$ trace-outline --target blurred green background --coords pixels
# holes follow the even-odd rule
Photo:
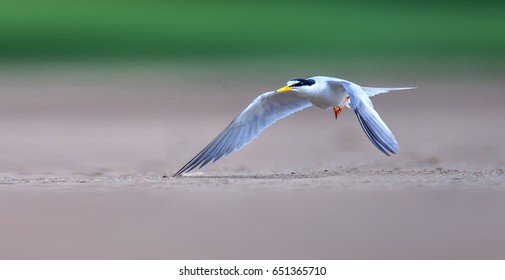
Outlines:
[[[473,66],[501,71],[505,61],[505,1],[381,1],[246,1],[159,1],[155,0],[135,1],[88,0],[84,1],[39,0],[1,0],[0,17],[0,61],[8,65],[19,62],[42,61],[156,61],[160,59],[168,61],[224,61],[245,60],[275,64],[279,61],[295,63],[306,61],[317,64],[323,64],[331,60],[350,64],[354,61],[395,61],[435,66],[439,64]]]

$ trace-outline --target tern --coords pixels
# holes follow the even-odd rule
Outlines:
[[[198,167],[203,167],[211,161],[214,162],[248,144],[260,134],[263,130],[279,120],[313,105],[323,109],[333,109],[336,119],[345,107],[353,109],[363,130],[373,144],[386,155],[395,154],[399,151],[398,143],[390,130],[375,110],[370,97],[392,91],[414,89],[414,87],[388,88],[363,87],[349,81],[333,77],[315,76],[307,79],[300,78],[289,80],[284,87],[277,90],[264,93],[255,99],[219,134],[200,152],[172,176],[177,177]]]

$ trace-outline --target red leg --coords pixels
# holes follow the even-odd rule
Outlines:
[[[333,107],[335,115],[335,118],[338,119],[338,117],[343,110],[345,106],[346,105],[339,107],[341,108]],[[344,104],[351,98],[349,97],[348,96],[345,100]]]

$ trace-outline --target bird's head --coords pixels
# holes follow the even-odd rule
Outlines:
[[[277,90],[276,92],[281,92],[292,91],[303,92],[312,89],[311,86],[312,86],[317,82],[313,79],[308,79],[296,78],[298,79],[293,79],[288,81],[285,86]]]

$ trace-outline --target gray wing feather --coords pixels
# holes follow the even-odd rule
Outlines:
[[[382,120],[375,110],[372,107],[365,103],[361,103],[356,107],[353,106],[353,108],[361,126],[370,140],[378,149],[384,153],[389,156],[389,153],[396,154],[399,150],[398,144],[392,133]]]
[[[347,81],[334,81],[342,84],[345,88],[350,97],[350,103],[359,121],[362,128],[369,139],[380,151],[389,156],[391,154],[389,153],[396,154],[399,150],[398,144],[393,134],[374,109],[373,104],[369,97],[381,93],[396,89],[390,88],[367,88],[368,92],[363,88],[357,85]],[[375,94],[370,95],[370,89],[375,89]],[[400,88],[404,90],[408,88]]]
[[[263,130],[277,121],[298,111],[311,106],[310,101],[297,95],[293,92],[284,92],[280,93],[274,92],[268,92],[259,96],[250,104],[219,134],[200,152],[177,172],[173,176],[177,176],[190,171],[197,167],[201,168],[211,161],[214,162],[234,151],[238,150],[249,143],[260,134]]]

